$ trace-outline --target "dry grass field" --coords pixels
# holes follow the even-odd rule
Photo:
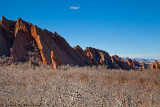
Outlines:
[[[134,71],[114,70],[104,69],[106,68],[101,66],[97,67],[72,67],[68,65],[66,66],[62,66],[56,71],[44,65],[38,66],[32,66],[27,63],[18,63],[20,64],[8,65],[2,65],[1,63],[0,70],[0,107],[18,107],[16,106],[23,107],[83,107],[160,107],[160,71],[153,71],[149,70],[143,71]]]

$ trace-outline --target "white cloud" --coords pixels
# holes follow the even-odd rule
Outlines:
[[[75,10],[77,10],[81,7],[79,6],[75,7],[77,6],[71,6],[70,9]]]

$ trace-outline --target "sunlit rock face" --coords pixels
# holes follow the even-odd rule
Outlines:
[[[153,64],[152,62],[150,69],[151,67],[152,71],[153,69],[160,70],[160,65],[156,59]]]
[[[91,47],[87,47],[84,51],[80,46],[77,45],[76,47],[72,48],[64,38],[56,33],[57,32],[53,33],[45,29],[42,30],[42,29],[28,22],[24,21],[20,18],[16,21],[9,20],[2,16],[2,20],[0,22],[0,56],[5,55],[10,56],[10,57],[13,62],[17,62],[22,61],[20,62],[28,61],[29,59],[29,52],[35,52],[35,49],[37,49],[38,54],[35,54],[35,57],[37,57],[44,63],[42,64],[52,65],[54,69],[57,69],[59,65],[64,65],[71,64],[69,65],[87,66],[91,66],[95,65],[96,66],[100,65],[104,65],[109,69],[123,69],[128,70],[134,68],[134,66],[138,66],[139,64],[136,60],[126,59],[126,62],[124,62],[121,57],[120,59],[117,55],[112,56],[112,57],[106,52],[102,50],[96,49]]]
[[[160,69],[160,65],[156,59],[155,62],[155,69],[158,69],[156,70]]]
[[[54,33],[54,34],[46,30],[43,30],[35,26],[32,26],[31,31],[31,33],[35,40],[40,51],[40,52],[42,59],[43,63],[46,64],[50,65],[51,64],[55,67],[53,68],[57,68],[57,66],[62,65],[70,64],[71,65],[75,65],[84,66],[86,65],[81,58],[74,50],[66,41],[66,40],[56,33]]]

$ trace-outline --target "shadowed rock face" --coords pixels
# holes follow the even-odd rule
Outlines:
[[[93,64],[90,60],[89,58],[84,51],[78,44],[75,48],[74,46],[74,49],[79,56],[80,56],[84,63],[85,61],[86,65],[93,65]]]
[[[4,33],[3,29],[4,28],[0,27],[0,56],[5,55],[7,55],[8,57],[9,53],[10,53],[8,44],[9,44],[5,37],[3,33]]]
[[[155,66],[153,62],[151,65],[151,68],[152,70],[155,69]]]
[[[134,66],[140,66],[138,62],[134,59],[132,60],[132,64],[134,64]]]
[[[133,60],[128,58],[127,56],[126,60],[127,64],[131,67],[129,68],[135,69],[135,67],[141,67],[141,66],[134,58]]]
[[[112,58],[112,62],[114,66],[114,68],[119,69],[121,69],[128,70],[132,68],[128,65],[128,63],[123,61],[123,59],[118,57],[117,55],[113,55]]]
[[[0,24],[5,30],[9,32],[13,32],[14,33],[15,26],[16,22],[11,20],[6,19],[3,15],[0,23]]]
[[[14,39],[15,25],[16,22],[14,21],[7,20],[6,18],[2,16],[2,20],[0,22],[0,56],[4,55],[9,56],[10,54],[10,48],[12,47]]]
[[[68,44],[66,40],[55,32],[54,34],[51,32],[45,29],[43,30],[32,24],[24,21],[20,18],[16,21],[7,20],[4,16],[0,22],[0,56],[5,55],[7,55],[11,57],[11,59],[15,62],[24,61],[28,61],[29,59],[29,51],[34,52],[34,49],[38,49],[38,55],[37,53],[35,57],[36,57],[40,58],[43,63],[48,65],[52,65],[54,69],[57,69],[59,65],[66,65],[66,64],[82,66],[103,65],[107,66],[107,68],[114,69],[125,69],[127,70],[133,68],[133,65],[137,67],[138,63],[136,60],[131,61],[133,60],[127,59],[125,63],[122,59],[117,56],[113,56],[111,57],[107,52],[97,49],[89,47],[84,50],[79,46],[77,46],[73,48]]]
[[[29,60],[28,59],[28,53],[29,51],[33,51],[35,42],[34,38],[32,37],[30,29],[31,29],[31,25],[30,25],[27,23],[23,21],[21,20],[23,19],[18,18],[17,22],[15,26],[15,38],[13,44],[11,55],[13,59],[14,62],[23,61]]]
[[[70,64],[76,65],[77,65],[77,64],[81,66],[85,66],[86,64],[83,60],[75,51],[67,42],[66,40],[55,32],[52,36],[52,38],[55,42],[60,48],[63,52],[67,54],[73,61],[74,62]]]
[[[91,60],[89,61],[93,63],[92,64],[97,66],[100,65],[106,65],[108,69],[109,68],[111,69],[114,68],[113,65],[110,55],[106,52],[98,49],[90,48],[92,47],[87,47],[85,50],[85,52],[89,58]]]

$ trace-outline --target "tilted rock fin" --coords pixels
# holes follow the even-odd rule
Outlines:
[[[31,34],[30,28],[31,30],[31,25],[30,25],[26,22],[22,21],[22,19],[18,18],[18,19],[15,26],[15,38],[13,44],[11,55],[13,59],[14,62],[23,61],[25,61],[29,59],[28,57],[28,53],[29,51],[33,51],[34,49],[33,43],[34,45],[35,43],[35,41]]]

